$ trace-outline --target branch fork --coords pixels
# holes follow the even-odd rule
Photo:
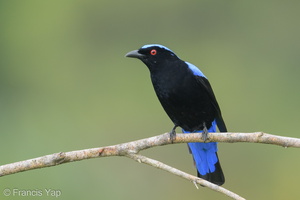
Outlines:
[[[125,143],[103,147],[66,152],[61,152],[31,159],[17,162],[0,166],[0,177],[12,174],[30,170],[54,166],[70,162],[79,161],[87,159],[112,156],[124,156],[134,160],[140,163],[143,163],[168,172],[192,182],[198,188],[197,184],[224,194],[229,197],[239,200],[243,200],[244,198],[220,186],[214,184],[205,180],[184,172],[158,161],[139,154],[140,151],[159,146],[168,145],[173,143],[204,142],[201,133],[181,134],[176,134],[176,137],[171,140],[169,132],[152,137]],[[273,135],[261,132],[249,133],[231,133],[227,132],[225,133],[209,133],[206,142],[228,142],[226,143],[242,142],[270,144],[286,147],[293,147],[300,148],[300,139]]]

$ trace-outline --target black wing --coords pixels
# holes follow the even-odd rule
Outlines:
[[[227,129],[224,121],[221,114],[221,110],[220,109],[213,91],[211,86],[209,82],[205,77],[199,76],[195,76],[198,83],[202,85],[205,89],[205,90],[209,96],[211,100],[212,105],[213,105],[217,112],[216,122],[218,127],[221,133],[222,132],[227,132]]]

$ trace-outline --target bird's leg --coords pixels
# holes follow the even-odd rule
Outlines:
[[[169,134],[170,134],[170,139],[173,144],[173,141],[176,137],[176,131],[175,131],[178,126],[179,125],[175,125],[172,130],[171,130]]]
[[[203,127],[202,138],[205,143],[208,137],[208,130],[206,126],[205,122],[203,122]]]

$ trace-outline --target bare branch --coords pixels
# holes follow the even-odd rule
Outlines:
[[[243,199],[243,198],[219,186],[213,184],[204,180],[183,172],[158,161],[137,154],[139,151],[158,146],[172,144],[169,137],[169,133],[165,133],[165,134],[126,143],[103,147],[67,152],[62,152],[31,159],[13,163],[0,166],[0,176],[3,176],[25,171],[59,165],[65,163],[100,157],[115,156],[126,156],[135,160],[169,172],[198,184],[202,185],[236,199]],[[209,133],[207,142],[226,142],[230,143],[237,142],[244,142],[257,143],[272,144],[287,147],[300,147],[300,139],[273,135],[260,132],[254,133]],[[202,142],[201,133],[194,133],[192,134],[177,134],[172,143]]]
[[[237,200],[245,200],[244,198],[222,187],[216,185],[203,179],[197,177],[184,172],[153,159],[137,154],[128,154],[127,157],[131,158],[139,162],[140,163],[144,163],[162,170],[166,171],[183,178],[188,180],[195,184],[197,184],[207,187],[211,189],[227,195],[227,196]],[[197,185],[196,185],[197,189],[198,189]]]
[[[254,143],[271,144],[280,146],[285,147],[295,147],[300,148],[300,139],[298,138],[286,137],[268,134],[263,132],[245,133],[231,133],[227,132],[225,133],[209,133],[207,142],[217,142],[232,143],[241,142]],[[203,142],[202,137],[201,139],[201,134],[195,133],[193,134],[188,134],[188,136],[183,135],[181,134],[177,134],[176,137],[176,142],[187,142],[186,140],[190,140],[188,142]]]

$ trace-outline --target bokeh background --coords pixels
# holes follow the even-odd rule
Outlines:
[[[300,23],[300,1],[267,1],[181,0],[151,1],[123,0],[113,1],[74,0],[54,1],[0,1],[0,147],[1,154],[0,165],[59,152],[111,145],[157,135],[169,131],[172,127],[172,123],[164,112],[156,97],[151,84],[148,69],[138,60],[124,58],[125,53],[149,43],[160,43],[172,49],[182,58],[198,66],[209,78],[219,102],[229,131],[236,132],[251,132],[260,131],[286,136],[299,137],[299,103]],[[40,197],[5,196],[1,193],[5,188],[25,190],[44,189],[60,190],[62,194],[59,199],[202,199],[227,199],[227,197],[205,188],[196,189],[193,184],[173,175],[122,157],[109,157],[78,162],[11,175],[0,178],[0,199],[55,199],[44,194]],[[239,143],[233,144],[221,143],[219,155],[226,178],[225,187],[249,199],[299,199],[300,158],[299,149],[285,148],[271,145]],[[185,143],[150,149],[141,153],[193,174],[197,174]]]

